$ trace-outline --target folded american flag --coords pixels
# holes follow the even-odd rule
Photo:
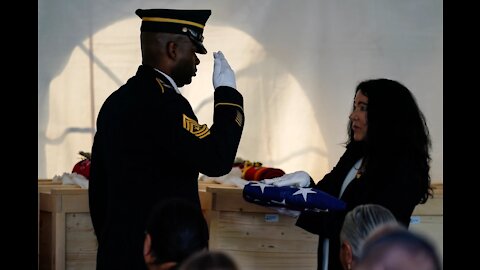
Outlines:
[[[281,207],[293,210],[304,211],[302,210],[323,211],[333,211],[344,210],[346,207],[346,203],[323,191],[313,188],[300,188],[288,186],[280,187],[255,181],[251,181],[243,187],[243,197],[246,201],[264,206],[277,207]]]

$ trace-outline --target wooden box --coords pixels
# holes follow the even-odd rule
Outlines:
[[[88,190],[82,189],[76,185],[65,185],[52,183],[51,179],[38,179],[38,199],[39,203],[38,212],[38,225],[39,265],[39,269],[61,269],[90,270],[95,269],[96,261],[97,242],[91,221],[88,203]],[[219,184],[199,183],[199,194],[204,214],[207,217],[211,201],[211,194],[206,192],[206,187],[212,185],[217,185]]]
[[[274,210],[243,201],[242,189],[213,183],[207,183],[199,182],[199,193],[202,209],[209,225],[210,235],[210,250],[223,250],[232,256],[242,269],[316,269],[318,236],[307,232],[295,225],[296,218],[279,214]],[[97,244],[90,218],[88,203],[88,191],[75,185],[62,185],[54,184],[49,180],[38,180],[39,202],[39,269],[95,269]],[[443,256],[443,192],[441,184],[435,187],[435,197],[423,205],[419,205],[415,210],[410,229],[423,233],[433,240],[439,252]]]
[[[39,180],[38,184],[39,202],[39,269],[95,269],[97,244],[90,218],[88,203],[88,190],[79,187],[75,185],[68,185],[54,184],[48,180]]]
[[[206,187],[207,192],[212,193],[212,205],[210,213],[210,240],[209,245],[211,250],[222,250],[232,256],[242,269],[265,269],[316,269],[318,236],[307,232],[299,227],[295,226],[296,218],[278,213],[274,210],[247,202],[242,198],[242,189],[233,187],[215,186]]]
[[[242,195],[242,189],[222,186],[210,186],[205,189],[212,194],[212,204],[210,212],[210,249],[216,249],[225,251],[232,255],[239,264],[242,269],[316,269],[317,261],[317,254],[318,236],[307,232],[295,226],[296,218],[280,215],[275,211],[269,208],[260,206],[244,201]],[[419,205],[414,209],[410,230],[418,232],[430,239],[438,250],[439,254],[443,259],[443,184],[435,184],[434,189],[434,198],[429,199],[426,204]]]
[[[420,233],[433,242],[442,260],[443,260],[443,184],[432,184],[434,192],[434,197],[427,200],[426,204],[421,204],[416,207],[412,215],[409,230]]]

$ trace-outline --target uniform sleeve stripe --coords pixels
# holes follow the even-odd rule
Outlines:
[[[242,127],[243,123],[243,116],[237,109],[237,115],[235,119],[235,120],[240,127]]]
[[[241,109],[243,113],[243,107],[237,104],[233,103],[218,103],[214,105],[216,106],[215,107],[219,106],[220,105],[224,105],[235,106]]]

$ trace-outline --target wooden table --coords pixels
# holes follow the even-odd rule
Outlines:
[[[209,220],[210,224],[210,248],[226,251],[231,254],[243,269],[316,269],[318,236],[309,233],[295,226],[296,218],[280,214],[269,208],[253,204],[245,201],[242,196],[242,189],[234,187],[229,187],[218,185],[206,187],[206,191],[212,194]],[[429,199],[426,204],[418,205],[413,212],[409,229],[421,233],[433,242],[443,260],[443,184],[432,184],[434,192],[434,197]]]
[[[309,233],[295,226],[296,218],[279,214],[274,210],[244,201],[242,195],[242,189],[236,187],[226,186],[220,184],[199,182],[199,193],[202,209],[209,225],[210,237],[210,249],[224,251],[231,255],[242,269],[316,269],[316,259],[318,240],[318,236]],[[88,191],[75,185],[61,185],[52,183],[51,180],[38,180],[39,202],[39,269],[95,269],[97,244],[90,218],[88,203]],[[435,191],[435,198],[430,200],[424,205],[419,205],[415,210],[410,228],[425,234],[434,241],[439,252],[443,257],[443,190],[441,185],[434,185]]]
[[[443,260],[443,184],[432,184],[434,191],[434,197],[429,199],[426,204],[417,205],[412,215],[409,230],[421,233],[433,242],[442,260]]]
[[[272,209],[247,202],[242,198],[242,189],[233,187],[215,186],[206,187],[207,192],[212,193],[212,204],[210,214],[210,240],[209,244],[211,250],[221,250],[230,254],[239,265],[241,269],[267,269],[316,269],[318,236],[307,232],[299,227],[295,226],[296,218],[280,214]]]
[[[39,200],[39,269],[95,269],[97,244],[90,218],[88,203],[88,190],[82,189],[76,185],[67,185],[55,184],[48,180],[39,180],[38,186]]]
[[[81,269],[90,270],[95,269],[96,261],[97,242],[91,221],[88,202],[88,190],[73,184],[64,185],[59,183],[53,183],[51,179],[38,179],[38,199],[39,203],[38,212],[38,217],[39,269],[53,269],[57,270],[70,269]],[[206,192],[206,187],[219,184],[199,182],[199,194],[203,213],[207,217],[211,201],[211,194]]]

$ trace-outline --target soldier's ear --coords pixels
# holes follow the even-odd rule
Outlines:
[[[178,44],[173,41],[168,41],[166,45],[167,46],[166,50],[167,54],[167,56],[173,60],[175,60],[177,57]]]

